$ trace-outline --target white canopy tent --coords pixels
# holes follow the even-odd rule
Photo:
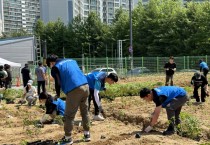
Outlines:
[[[8,64],[12,67],[21,67],[21,63],[17,63],[6,60],[7,59],[0,58],[0,65]]]

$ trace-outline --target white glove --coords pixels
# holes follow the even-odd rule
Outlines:
[[[153,127],[149,125],[144,131],[147,133],[151,131],[153,128]]]

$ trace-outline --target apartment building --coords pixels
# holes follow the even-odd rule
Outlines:
[[[40,5],[41,19],[45,22],[43,23],[47,23],[51,21],[55,21],[59,18],[67,25],[68,23],[72,21],[73,18],[79,15],[81,15],[82,18],[84,14],[84,5],[83,1],[85,0],[40,0]]]
[[[72,21],[73,18],[79,15],[83,18],[87,18],[90,12],[96,12],[99,16],[102,22],[109,24],[112,23],[116,11],[121,7],[125,10],[129,10],[129,0],[40,0],[41,19],[46,23],[50,21],[55,21],[60,17],[65,24],[67,24]],[[132,0],[132,8],[135,0]]]
[[[0,0],[0,14],[1,12],[0,21],[0,34],[5,33],[5,34],[13,32],[17,32],[21,29],[23,29],[27,31],[28,33],[32,33],[33,31],[34,24],[36,21],[36,19],[40,17],[40,13],[39,0]]]

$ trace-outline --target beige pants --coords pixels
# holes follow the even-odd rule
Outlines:
[[[72,133],[73,127],[74,119],[79,107],[80,107],[81,116],[82,116],[83,127],[84,131],[89,131],[90,125],[90,123],[88,111],[88,101],[89,91],[89,87],[86,83],[86,85],[81,86],[73,90],[67,94],[66,101],[66,105],[64,119],[64,126],[65,136],[71,136],[71,131]]]

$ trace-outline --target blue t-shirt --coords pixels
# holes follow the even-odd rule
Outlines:
[[[108,75],[104,72],[93,72],[95,73],[91,73],[86,76],[88,83],[89,86],[91,90],[95,89],[100,90],[98,91],[104,90],[105,86],[105,79],[107,76]]]
[[[71,59],[64,59],[56,62],[55,67],[58,69],[60,78],[62,91],[66,94],[76,88],[83,85],[87,84],[87,80],[86,78],[79,67],[76,61]],[[54,73],[52,71],[51,73],[54,78],[56,77]]]
[[[57,101],[53,100],[53,104],[57,105],[56,106],[56,110],[58,115],[64,116],[65,111],[65,107],[66,105],[64,101],[62,99],[58,98]]]
[[[200,63],[200,68],[203,69],[209,69],[207,63],[203,62]]]
[[[158,106],[162,105],[163,109],[164,108],[172,101],[172,99],[180,97],[183,97],[187,95],[186,91],[183,88],[175,86],[164,86],[157,88],[153,89],[153,100],[156,104],[156,106]]]

